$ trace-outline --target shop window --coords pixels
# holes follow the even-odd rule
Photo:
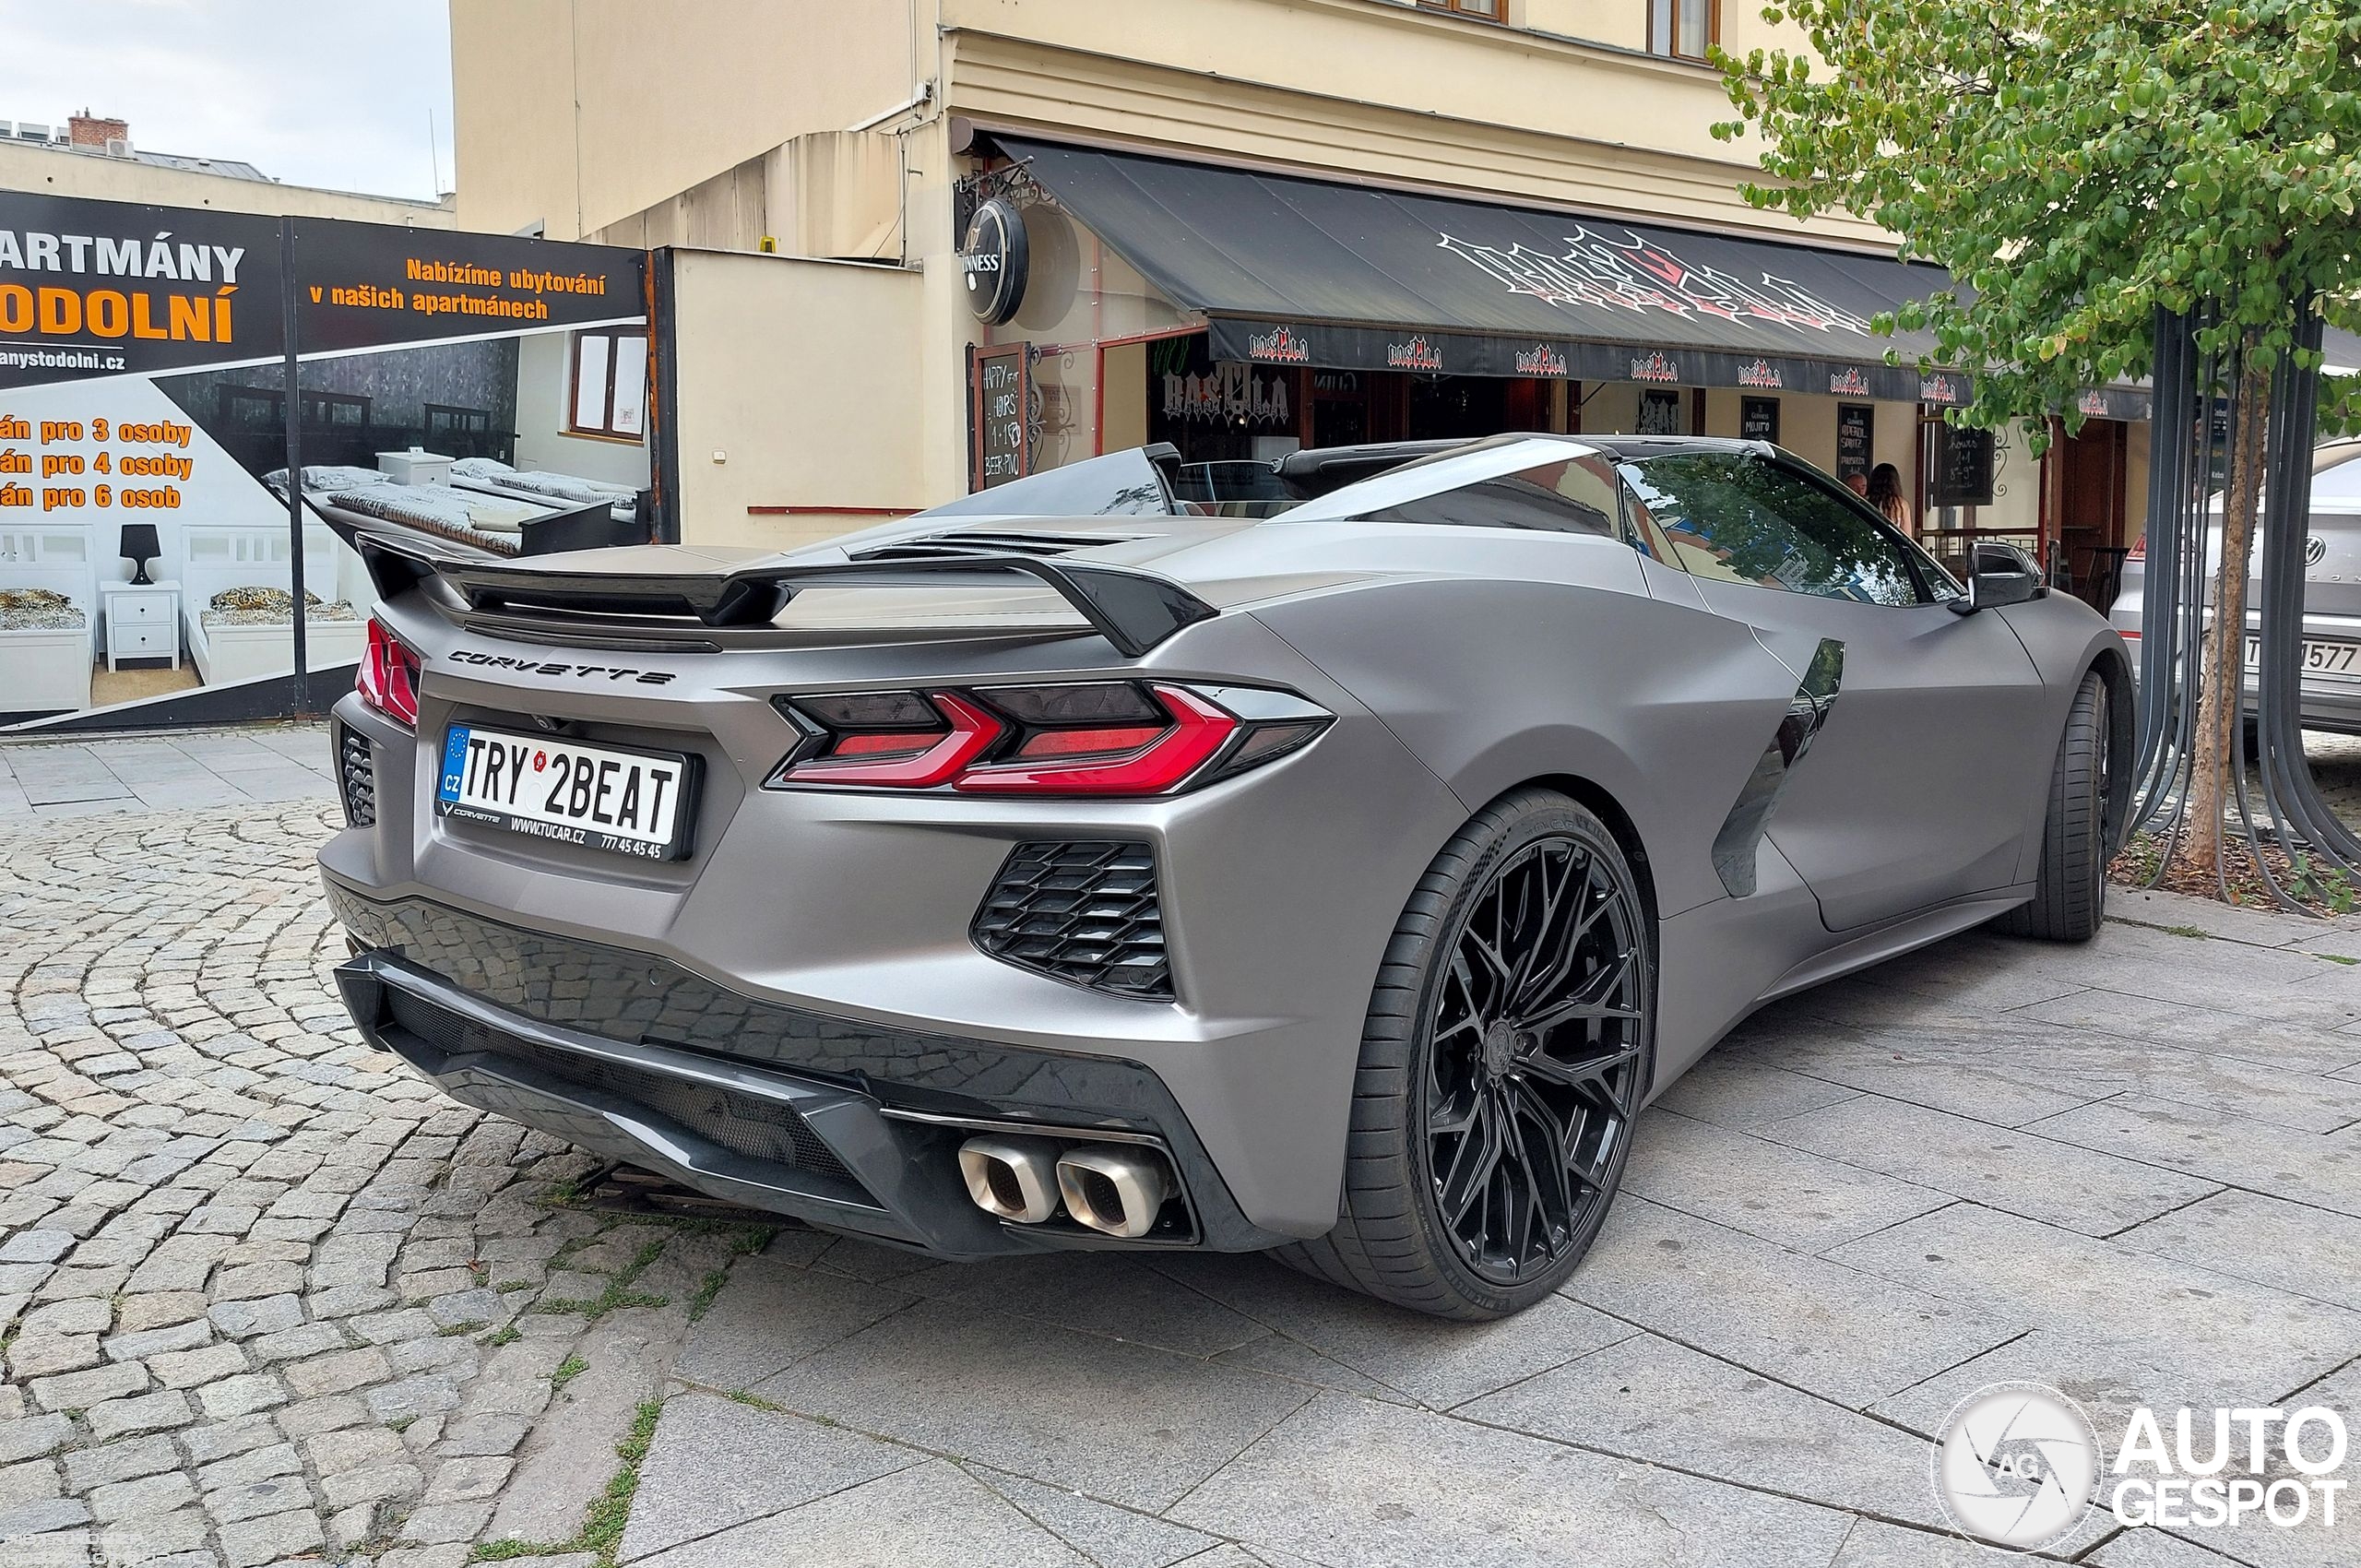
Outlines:
[[[1671,455],[1622,466],[1634,497],[1670,541],[1678,563],[1698,576],[1757,587],[1896,607],[1926,602],[1910,553],[1898,538],[1839,491],[1747,456],[1721,451]]]
[[[1652,53],[1673,58],[1703,62],[1710,46],[1718,42],[1720,0],[1649,0],[1649,49]]]
[[[571,348],[572,368],[568,429],[575,434],[638,440],[644,436],[648,341],[644,328],[615,328],[577,332]]]
[[[1417,0],[1420,7],[1498,21],[1502,19],[1502,10],[1505,0]]]

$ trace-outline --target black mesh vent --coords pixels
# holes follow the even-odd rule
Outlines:
[[[374,826],[376,821],[373,753],[370,742],[357,731],[338,726],[337,733],[336,755],[341,798],[348,825],[354,827]]]
[[[1091,989],[1164,1002],[1174,996],[1165,946],[1153,852],[1145,843],[1098,840],[1020,843],[1013,849],[976,917],[972,935],[983,951],[1007,962]]]
[[[459,1016],[394,987],[385,992],[394,1022],[445,1053],[477,1051],[519,1062],[565,1082],[627,1100],[742,1156],[851,1182],[851,1172],[792,1107],[724,1087],[659,1073],[479,1028]]]
[[[1129,541],[1137,536],[1102,533],[1060,534],[1036,530],[1014,531],[963,530],[890,542],[854,552],[848,558],[861,562],[888,562],[964,556],[1021,555],[1048,558],[1084,549]]]

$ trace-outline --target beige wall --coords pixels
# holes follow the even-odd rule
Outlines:
[[[845,129],[905,100],[920,76],[912,76],[913,18],[922,27],[931,6],[919,0],[450,0],[460,218],[467,227],[502,232],[540,221],[551,238],[577,238],[653,206],[808,131]]]
[[[682,537],[693,542],[788,545],[832,536],[878,520],[844,513],[773,517],[749,515],[749,505],[917,508],[942,498],[922,478],[921,454],[931,436],[921,385],[920,303],[927,279],[907,269],[753,255],[677,252],[679,407]]]
[[[1752,144],[1714,142],[1708,129],[1731,113],[1713,71],[1642,54],[1646,0],[1519,0],[1504,28],[1383,0],[1192,0],[1181,6],[1069,0],[450,0],[461,219],[466,227],[506,232],[539,221],[552,238],[578,238],[658,206],[807,133],[852,128],[934,84],[929,114],[1154,144],[1197,154],[1282,162],[1370,178],[1794,233],[1793,220],[1754,212],[1735,193],[1752,167]],[[1744,0],[1730,0],[1724,29],[1734,48],[1772,35]],[[1869,226],[1833,218],[1812,226],[1825,236],[1872,240]]]
[[[332,218],[436,229],[456,227],[454,209],[438,205],[160,167],[130,159],[0,143],[0,189],[71,196],[262,214]]]

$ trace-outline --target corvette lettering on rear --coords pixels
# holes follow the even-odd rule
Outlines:
[[[636,683],[667,684],[676,678],[672,672],[622,667],[583,665],[489,654],[461,647],[448,656],[453,662],[512,671],[518,673],[590,679],[602,677],[610,682],[632,681]]]

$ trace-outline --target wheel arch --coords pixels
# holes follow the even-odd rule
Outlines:
[[[1505,795],[1523,789],[1545,790],[1568,796],[1601,819],[1630,863],[1643,900],[1643,911],[1652,928],[1660,927],[1661,912],[1646,844],[1633,818],[1610,790],[1593,779],[1576,774],[1560,772],[1535,775],[1501,790],[1477,810],[1487,809]]]
[[[2107,756],[2105,849],[2110,857],[2120,849],[2128,834],[2137,739],[2137,691],[2129,655],[2118,636],[2098,645],[2076,677],[2076,685],[2094,672],[2100,677],[2106,696]]]

